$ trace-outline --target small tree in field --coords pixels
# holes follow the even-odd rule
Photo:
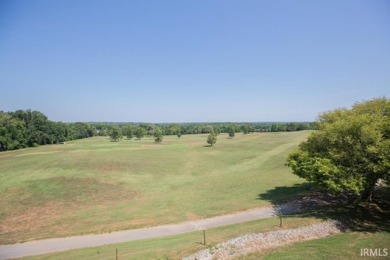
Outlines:
[[[137,127],[134,132],[134,136],[135,135],[137,139],[141,139],[146,135],[146,131],[145,129],[141,127]]]
[[[110,134],[110,138],[114,141],[119,141],[122,137],[121,129],[117,126],[114,126],[111,130]]]
[[[133,137],[133,128],[131,126],[127,126],[124,130],[124,134],[126,135],[127,139],[132,139]]]
[[[177,130],[176,134],[179,139],[182,135],[182,131],[181,130]]]
[[[250,129],[248,125],[243,125],[242,124],[241,129],[243,133],[244,134],[248,134]]]
[[[211,146],[213,146],[216,142],[217,139],[216,135],[217,136],[214,132],[215,131],[211,131],[208,136],[207,139],[207,143]]]
[[[289,155],[287,165],[292,168],[294,174],[313,182],[335,193],[347,192],[356,194],[363,200],[371,200],[375,185],[381,179],[389,181],[390,177],[390,99],[383,98],[355,104],[351,109],[339,109],[320,115],[318,125],[319,131],[313,133],[306,142],[301,143],[298,150]]]
[[[228,130],[228,134],[230,138],[233,138],[235,135],[235,131],[234,126],[229,126]]]
[[[163,134],[160,128],[156,128],[154,131],[155,142],[157,143],[161,143],[163,139]]]

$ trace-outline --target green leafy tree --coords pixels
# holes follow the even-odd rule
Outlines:
[[[182,135],[182,131],[180,129],[176,131],[176,134],[179,139]]]
[[[114,141],[118,141],[122,138],[122,134],[121,130],[118,126],[114,126],[111,130],[110,134],[110,138]]]
[[[216,136],[220,134],[221,132],[221,130],[219,126],[217,125],[213,126],[211,126],[211,128],[210,132],[213,132]]]
[[[249,132],[249,126],[247,125],[242,125],[241,128],[241,132],[242,130],[243,134],[248,134]]]
[[[80,122],[76,122],[71,124],[70,125],[72,129],[73,137],[72,139],[79,139],[91,137],[95,135],[96,135],[96,128],[87,123]]]
[[[289,155],[287,165],[292,168],[293,173],[299,176],[337,193],[347,192],[356,194],[364,200],[371,200],[374,188],[379,179],[389,180],[390,168],[390,99],[382,98],[355,104],[351,109],[339,109],[320,115],[318,125],[319,131],[312,133],[306,142],[300,144],[299,149]]]
[[[215,132],[213,131],[211,131],[208,136],[207,139],[207,143],[211,146],[212,146],[216,143],[217,139],[217,136]]]
[[[132,126],[126,126],[124,129],[124,134],[126,135],[127,139],[132,139],[133,137],[133,130]]]
[[[146,126],[146,134],[149,136],[154,136],[154,132],[156,128],[156,126],[152,124],[150,124]]]
[[[278,125],[275,123],[273,123],[271,127],[271,130],[269,131],[273,132],[277,132],[278,128]]]
[[[47,116],[42,113],[38,111],[26,110],[18,110],[9,114],[12,115],[11,116],[20,120],[24,122],[26,130],[27,146],[37,146],[41,144],[46,144],[51,142],[48,139],[47,130],[49,122]]]
[[[235,135],[235,127],[231,125],[232,126],[229,126],[228,130],[228,134],[230,138],[233,138]]]
[[[107,128],[101,128],[97,133],[97,135],[102,136],[107,136],[108,135],[108,131]]]
[[[134,131],[134,135],[135,135],[137,139],[141,139],[147,134],[146,130],[142,127],[137,127]]]
[[[0,111],[0,150],[8,150],[17,149],[21,148],[26,147],[27,140],[25,134],[25,128],[24,123],[20,119],[11,117],[9,114]]]
[[[4,112],[0,111],[0,150],[9,150],[23,148],[28,146],[32,147],[40,145],[57,143],[61,143],[67,140],[77,139],[90,137],[96,135],[97,132],[95,127],[89,124],[80,122],[76,123],[70,123],[54,122],[49,120],[46,115],[38,111],[34,111],[30,110],[18,110],[14,112]]]
[[[62,122],[54,122],[50,121],[48,125],[49,125],[47,133],[52,144],[53,143],[61,143],[66,141],[67,139],[67,135],[68,125]]]
[[[160,128],[155,128],[154,131],[153,135],[155,139],[156,144],[157,143],[161,143],[163,139],[163,134]]]

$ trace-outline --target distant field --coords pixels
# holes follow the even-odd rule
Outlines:
[[[111,142],[106,138],[99,137],[69,142],[63,145],[52,145],[0,153],[0,244],[43,238],[102,232],[172,223],[224,214],[266,205],[268,201],[259,199],[259,195],[278,186],[291,186],[302,182],[285,167],[285,158],[288,153],[309,135],[308,131],[303,132],[239,134],[233,139],[228,139],[224,133],[218,136],[217,144],[213,147],[206,147],[206,135],[165,136],[162,144],[155,144],[151,138],[139,140],[124,140],[120,142]],[[291,197],[291,193],[273,194],[280,199]]]

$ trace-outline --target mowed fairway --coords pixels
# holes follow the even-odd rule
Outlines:
[[[303,181],[290,173],[285,164],[286,155],[308,136],[309,132],[304,132],[237,134],[234,139],[228,139],[226,134],[219,134],[216,146],[206,147],[206,135],[165,136],[162,144],[155,144],[151,138],[145,138],[141,140],[123,140],[119,142],[112,142],[107,138],[98,137],[70,142],[63,145],[52,145],[0,153],[0,244],[5,244],[36,239],[92,233],[97,233],[174,223],[225,214],[267,205],[268,201],[260,200],[258,195],[279,186],[291,186]]]

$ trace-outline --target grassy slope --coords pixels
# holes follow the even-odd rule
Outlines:
[[[237,257],[237,259],[352,259],[360,258],[361,249],[381,249],[383,255],[385,247],[388,251],[390,247],[390,225],[388,221],[390,204],[386,198],[390,190],[384,189],[376,193],[375,202],[370,204],[364,203],[345,204],[341,200],[336,204],[327,206],[319,210],[310,211],[285,218],[283,222],[283,229],[289,229],[312,224],[331,219],[337,219],[348,225],[347,232],[330,236],[322,239],[298,242],[292,245],[252,253]],[[205,248],[202,244],[202,233],[201,231],[155,239],[151,239],[84,249],[74,250],[28,258],[29,259],[114,259],[116,247],[119,251],[119,258],[130,259],[180,259],[185,256]],[[267,232],[280,229],[278,217],[270,218],[207,230],[207,240],[208,246],[212,246],[228,239],[250,233]]]
[[[183,234],[165,237],[163,238],[149,239],[105,246],[91,248],[72,250],[64,252],[23,258],[24,259],[111,259],[115,259],[115,249],[117,248],[119,253],[118,256],[119,259],[180,259],[185,256],[189,255],[203,249],[208,248],[203,245],[203,236],[202,231]],[[278,223],[278,218],[269,218],[223,227],[207,230],[206,237],[208,246],[212,246],[229,239],[247,233],[267,232],[274,230],[279,230]],[[283,229],[295,228],[304,225],[308,225],[320,222],[321,220],[313,218],[289,218],[283,227]]]
[[[390,233],[386,232],[369,233],[363,232],[349,232],[330,236],[322,239],[300,242],[294,244],[286,247],[281,247],[275,250],[269,250],[273,252],[254,253],[243,256],[237,259],[253,260],[258,259],[337,259],[371,259],[374,257],[361,257],[361,248],[382,249],[387,248],[388,254],[390,253]],[[387,257],[378,257],[382,259]],[[381,251],[383,255],[385,253]]]
[[[390,255],[390,224],[389,220],[390,214],[390,189],[388,186],[376,190],[374,200],[370,203],[357,201],[353,203],[345,201],[337,205],[330,205],[319,210],[309,212],[310,218],[316,217],[322,219],[336,219],[343,222],[347,227],[347,233],[343,233],[316,240],[299,242],[290,246],[278,248],[279,249],[253,253],[237,258],[241,259],[319,259],[370,259],[373,257],[360,257],[361,249],[381,250],[381,253],[384,254],[383,248],[387,250]],[[379,257],[384,259],[385,257]]]
[[[289,186],[302,182],[296,176],[292,175],[284,165],[286,154],[307,137],[308,132],[294,132],[292,133],[278,133],[239,135],[233,139],[229,139],[224,135],[219,135],[216,147],[205,147],[206,135],[192,135],[177,137],[165,137],[162,144],[154,144],[152,139],[134,140],[126,140],[116,143],[100,137],[70,142],[64,145],[45,146],[15,151],[0,153],[0,244],[41,238],[100,232],[178,222],[223,214],[266,205],[267,201],[258,199],[258,195],[276,186]],[[290,196],[278,194],[281,198]]]

